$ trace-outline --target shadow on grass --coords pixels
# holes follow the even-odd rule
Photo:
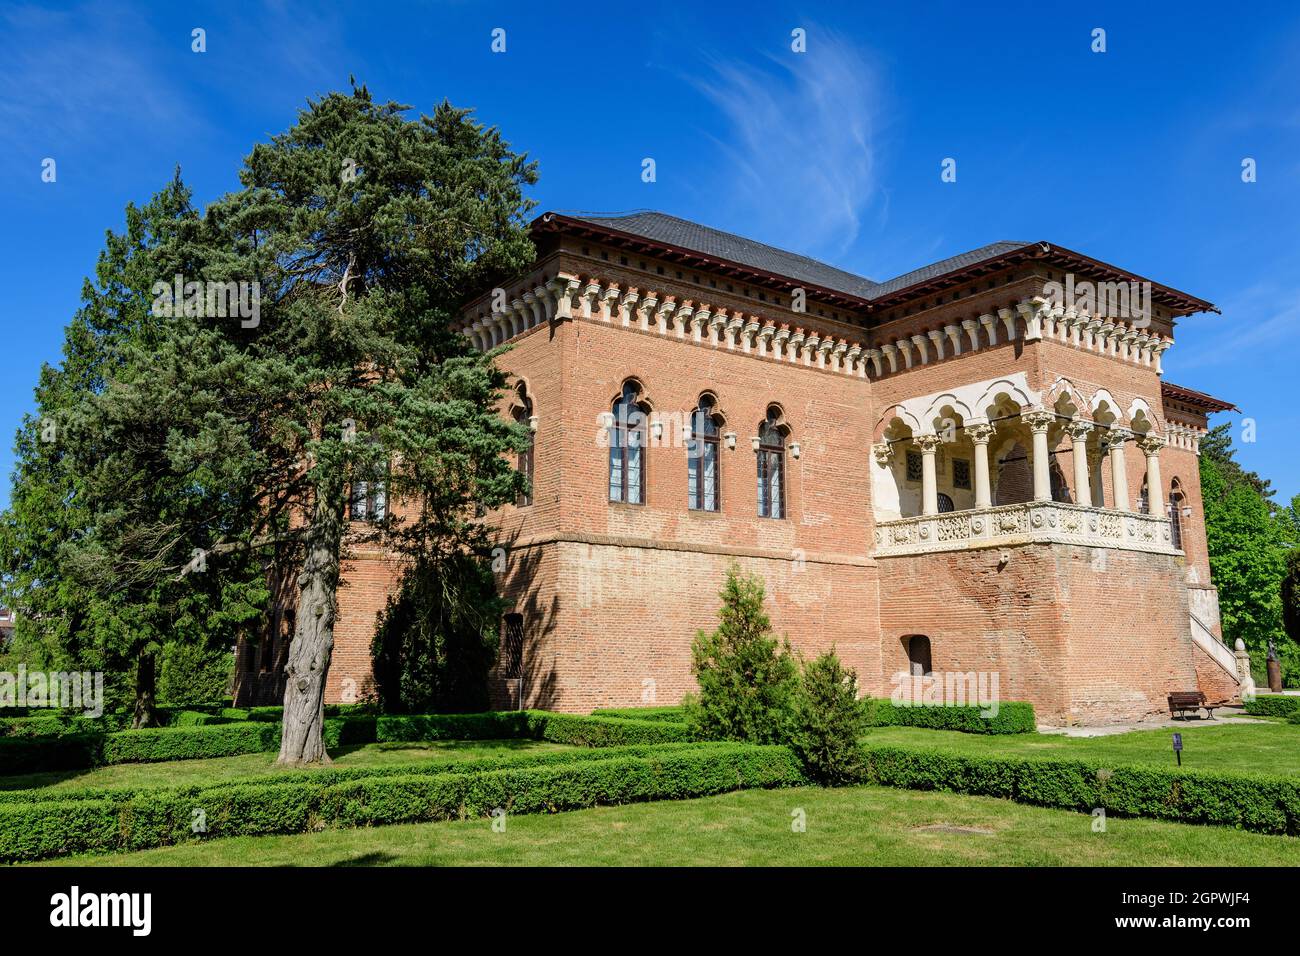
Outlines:
[[[328,864],[330,868],[348,867],[369,867],[385,865],[396,859],[395,855],[384,852],[371,852],[352,858]]]

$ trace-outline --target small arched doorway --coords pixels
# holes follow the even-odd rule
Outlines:
[[[931,643],[928,637],[923,635],[912,635],[904,639],[904,641],[909,661],[909,671],[912,676],[925,676],[932,673]]]

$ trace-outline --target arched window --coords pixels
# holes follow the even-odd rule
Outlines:
[[[909,669],[912,676],[924,676],[932,673],[931,648],[929,637],[922,635],[914,635],[906,639],[907,652],[909,661]]]
[[[1176,477],[1172,479],[1169,500],[1168,514],[1170,522],[1171,544],[1175,549],[1183,550],[1181,535],[1182,509],[1185,503],[1185,499],[1179,479]]]
[[[691,437],[687,444],[688,466],[688,505],[691,510],[716,512],[720,510],[719,447],[719,430],[715,402],[711,395],[703,395],[691,416]]]
[[[779,519],[785,517],[784,475],[786,426],[781,422],[780,410],[772,406],[759,429],[757,475],[758,513],[760,517]]]
[[[610,431],[609,464],[609,501],[642,505],[645,500],[645,449],[647,445],[646,416],[641,406],[641,394],[639,386],[632,380],[624,384],[621,395],[613,407],[613,421]]]
[[[938,513],[947,513],[955,511],[955,506],[952,498],[945,493],[941,492],[937,494]]]
[[[517,399],[511,411],[515,421],[528,429],[528,445],[518,452],[517,470],[527,479],[528,487],[526,491],[520,493],[517,499],[517,507],[530,506],[533,502],[533,488],[535,449],[535,438],[532,429],[533,403],[527,393],[526,385],[520,383],[517,392]]]

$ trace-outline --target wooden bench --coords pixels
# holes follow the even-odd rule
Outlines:
[[[1168,696],[1168,704],[1172,718],[1177,718],[1179,714],[1184,715],[1184,720],[1188,711],[1195,713],[1202,708],[1206,711],[1209,719],[1213,719],[1213,710],[1223,705],[1219,703],[1209,703],[1203,692],[1198,691],[1171,692]]]

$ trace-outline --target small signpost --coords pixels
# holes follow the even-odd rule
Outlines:
[[[1173,733],[1173,749],[1176,755],[1177,762],[1178,766],[1181,766],[1181,753],[1183,749],[1183,743],[1181,733]]]

